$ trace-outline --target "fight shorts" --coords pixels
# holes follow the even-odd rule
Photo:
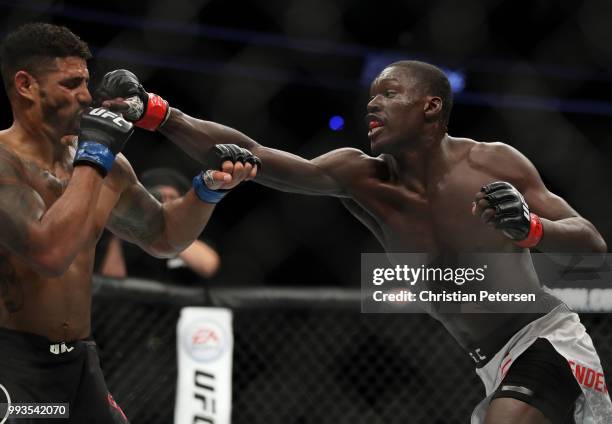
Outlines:
[[[126,424],[128,420],[109,392],[102,373],[96,345],[93,340],[87,339],[69,342],[53,343],[38,335],[0,328],[0,383],[9,394],[11,403],[46,404],[68,403],[69,418],[44,419],[38,418],[8,418],[6,424],[38,424],[42,422],[108,424]]]
[[[472,414],[471,424],[484,424],[487,410],[492,399],[507,397],[519,399],[536,407],[555,424],[559,422],[582,424],[601,424],[612,423],[612,407],[599,358],[590,337],[581,323],[577,314],[573,312],[565,305],[561,304],[547,314],[527,325],[513,336],[482,368],[477,368],[476,372],[485,385],[486,397],[477,405]],[[546,381],[564,381],[565,387],[544,387],[538,380],[536,375],[529,375],[532,371],[542,376],[546,376]],[[565,401],[569,402],[577,396],[574,405],[566,405],[565,410],[557,407]],[[515,372],[511,368],[516,364]],[[537,367],[539,371],[533,371]]]

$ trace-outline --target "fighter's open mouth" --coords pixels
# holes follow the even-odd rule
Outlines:
[[[381,127],[384,125],[382,121],[378,120],[371,120],[369,123],[369,129],[371,130],[375,128]]]
[[[379,133],[384,130],[384,124],[380,121],[371,121],[369,125],[368,137],[373,141],[374,139],[378,134]]]

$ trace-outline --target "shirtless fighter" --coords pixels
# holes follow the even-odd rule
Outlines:
[[[127,119],[140,120],[161,105],[168,120],[157,129],[195,159],[202,160],[215,143],[234,143],[251,150],[260,157],[264,166],[256,181],[285,192],[337,196],[353,215],[371,230],[388,252],[426,252],[442,255],[469,252],[516,252],[507,264],[509,279],[497,283],[530,287],[539,286],[528,249],[533,248],[547,252],[606,252],[606,244],[594,226],[575,211],[562,199],[547,190],[534,166],[518,151],[502,143],[483,143],[449,136],[446,132],[452,105],[452,92],[447,78],[438,68],[422,62],[403,61],[388,65],[372,83],[366,118],[373,157],[353,148],[338,149],[311,160],[262,146],[236,130],[211,122],[195,119],[167,105],[158,95],[146,93],[133,74],[125,70],[112,71],[106,75],[99,90],[106,106],[124,111]],[[472,424],[531,424],[587,422],[612,423],[612,406],[605,387],[600,362],[590,338],[576,315],[557,299],[552,299],[546,311],[536,316],[529,314],[439,314],[435,315],[476,362],[477,372],[485,384],[487,396],[472,413]],[[603,379],[597,388],[579,385],[573,373],[579,364]]]
[[[119,153],[133,131],[133,124],[103,108],[90,109],[91,97],[87,87],[89,76],[86,62],[91,56],[87,45],[65,27],[36,23],[23,26],[5,37],[1,49],[3,81],[11,104],[14,120],[11,127],[0,132],[0,313],[0,403],[4,403],[7,392],[12,403],[68,403],[69,423],[126,423],[127,419],[108,391],[100,367],[95,344],[90,337],[91,284],[95,245],[105,226],[116,235],[141,247],[152,255],[166,257],[176,255],[193,242],[203,230],[215,206],[225,193],[245,179],[255,177],[257,159],[249,152],[236,146],[217,146],[210,152],[223,171],[208,171],[195,177],[192,188],[183,197],[161,205],[138,181],[128,161]],[[17,415],[8,419],[21,423],[38,421]],[[0,419],[5,419],[6,407]]]

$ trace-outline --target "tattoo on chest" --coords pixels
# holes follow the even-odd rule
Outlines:
[[[61,196],[69,183],[69,179],[61,179],[52,174],[51,172],[45,169],[42,169],[35,164],[26,162],[26,166],[32,176],[32,180],[35,185],[35,189],[45,198],[48,196],[52,196],[54,200]]]
[[[24,295],[21,283],[17,280],[14,269],[10,262],[4,258],[0,257],[0,295],[5,307],[9,313],[15,313],[22,309],[24,301]]]
[[[68,184],[68,180],[61,180],[56,178],[49,173],[49,177],[46,181],[46,187],[54,196],[58,198],[62,195]]]

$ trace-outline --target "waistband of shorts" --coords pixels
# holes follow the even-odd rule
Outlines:
[[[61,353],[69,353],[73,351],[72,348],[82,345],[96,345],[91,337],[71,341],[59,342],[50,341],[43,336],[37,334],[0,327],[0,344],[3,352],[8,354],[12,351],[18,352],[25,355],[28,353],[36,354],[41,353],[46,354],[58,352],[57,357]]]
[[[466,348],[468,354],[475,363],[476,368],[482,368],[498,353],[513,336],[529,324],[547,315],[553,311],[558,310],[561,305],[566,309],[568,308],[563,302],[548,292],[544,292],[540,296],[537,304],[531,313],[520,313],[510,314],[507,319],[492,332],[477,342]],[[548,312],[534,312],[538,310],[545,310]]]
[[[519,331],[530,323],[546,315],[546,313],[533,313],[531,314],[513,314],[497,329],[486,337],[466,349],[470,357],[475,363],[476,368],[482,368],[492,359],[499,350],[503,348],[510,339]]]

